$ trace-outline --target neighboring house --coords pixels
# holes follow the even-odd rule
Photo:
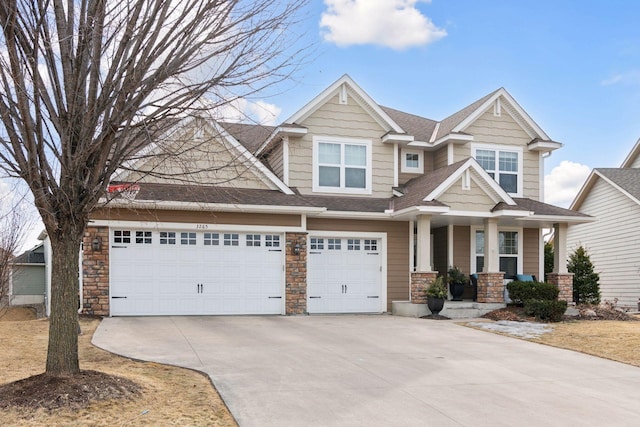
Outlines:
[[[592,171],[573,202],[570,208],[597,218],[595,222],[571,226],[568,231],[567,248],[569,253],[582,244],[587,250],[595,270],[600,276],[600,288],[603,300],[612,301],[617,298],[619,306],[637,309],[640,298],[640,139],[619,168],[597,168]]]
[[[393,301],[423,302],[422,287],[453,264],[467,273],[478,272],[478,303],[503,302],[504,282],[519,273],[543,276],[543,229],[552,227],[563,240],[568,225],[590,220],[587,215],[543,203],[543,159],[562,145],[552,140],[504,89],[500,88],[443,120],[435,121],[379,105],[346,74],[278,127],[220,123],[197,117],[185,118],[160,140],[152,141],[146,155],[160,145],[195,148],[158,161],[142,155],[140,160],[126,165],[127,169],[114,178],[112,199],[107,206],[94,211],[84,239],[82,289],[84,312],[102,315],[376,313],[389,311]],[[549,280],[559,284],[564,298],[571,298],[571,278],[564,263],[558,263]],[[186,185],[178,174],[191,169],[197,170]],[[159,172],[176,175],[171,179],[161,179]]]
[[[18,305],[41,304],[45,302],[46,289],[46,272],[45,253],[44,242],[25,252],[15,258],[13,262],[9,293],[9,301],[10,305]]]

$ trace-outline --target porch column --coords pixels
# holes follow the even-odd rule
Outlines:
[[[430,263],[431,259],[430,221],[431,217],[430,215],[419,215],[417,218],[417,260],[416,271],[421,272],[431,272],[432,268]]]
[[[417,236],[416,271],[411,272],[410,301],[415,304],[422,304],[426,303],[425,288],[431,284],[435,279],[438,273],[432,271],[431,260],[430,215],[419,215],[417,218]]]
[[[499,272],[499,253],[498,230],[498,224],[497,219],[490,218],[485,220],[484,227],[484,267],[483,272]]]
[[[554,226],[554,263],[553,272],[547,275],[547,281],[557,286],[559,290],[558,299],[573,302],[573,273],[568,273],[567,266],[567,236],[568,224],[556,223]]]
[[[481,303],[500,303],[504,302],[504,274],[500,272],[499,261],[498,221],[494,218],[487,218],[484,223],[484,265],[483,272],[478,272],[477,301]]]

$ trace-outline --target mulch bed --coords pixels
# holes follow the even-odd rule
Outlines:
[[[605,303],[598,305],[580,305],[576,307],[579,313],[577,316],[565,316],[565,320],[608,320],[631,321],[638,321],[640,318],[629,314],[617,308],[612,303]],[[520,321],[537,322],[536,318],[526,315],[523,307],[510,305],[504,308],[492,311],[481,317],[496,321],[504,320],[513,321]]]
[[[36,409],[41,408],[48,410],[63,408],[77,409],[86,407],[93,402],[114,399],[126,399],[134,397],[141,392],[141,387],[134,382],[124,378],[90,370],[85,370],[76,375],[65,377],[42,374],[30,377],[0,386],[0,409],[6,409],[16,407]]]

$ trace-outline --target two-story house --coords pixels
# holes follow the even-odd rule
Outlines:
[[[477,301],[481,303],[503,302],[504,282],[519,273],[543,277],[543,228],[555,228],[556,239],[565,239],[567,225],[588,220],[587,215],[543,203],[543,164],[545,156],[562,146],[547,135],[502,87],[439,122],[379,105],[346,74],[278,127],[221,123],[198,117],[185,118],[151,142],[147,150],[114,178],[112,201],[94,212],[85,236],[82,283],[84,311],[102,315],[366,313],[389,312],[393,301],[423,302],[423,287],[454,264],[466,273],[478,273]],[[556,271],[547,278],[560,286],[563,298],[571,299],[571,278],[562,262],[556,262]]]

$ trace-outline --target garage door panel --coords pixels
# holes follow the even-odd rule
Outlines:
[[[283,305],[284,274],[283,270],[284,254],[280,245],[284,240],[281,235],[273,234],[268,237],[270,247],[266,247],[267,235],[263,233],[207,232],[189,232],[176,230],[168,232],[154,231],[146,234],[149,244],[137,245],[124,241],[126,232],[121,230],[118,236],[123,249],[111,251],[110,290],[112,297],[116,292],[126,295],[126,300],[111,299],[111,314],[116,315],[242,314],[281,314]],[[116,232],[112,230],[112,243],[115,243]],[[128,235],[133,236],[136,231],[130,230]],[[268,296],[280,297],[271,301]]]

